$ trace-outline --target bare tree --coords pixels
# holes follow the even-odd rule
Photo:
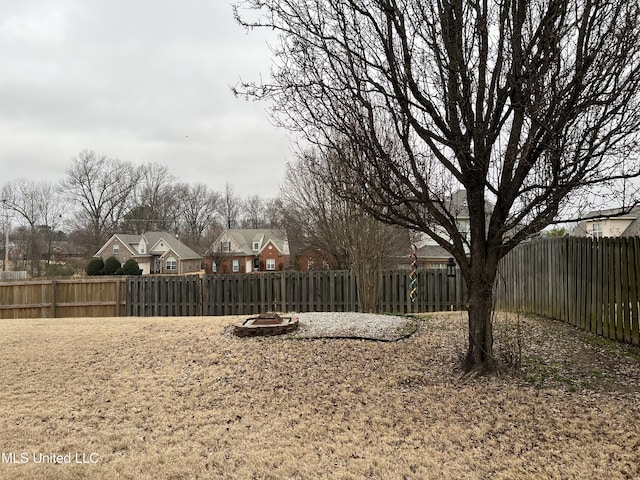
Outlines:
[[[225,226],[229,229],[238,227],[238,220],[242,207],[242,203],[240,197],[237,196],[232,186],[228,182],[225,186],[225,191],[222,197],[222,214]]]
[[[181,221],[180,226],[181,240],[186,244],[198,251],[205,251],[210,245],[210,236],[205,236],[205,232],[211,231],[212,228],[219,224],[217,218],[221,209],[222,204],[220,196],[217,192],[213,192],[204,184],[199,183],[194,185],[186,184],[180,184],[176,186],[176,192],[177,196],[180,200]]]
[[[282,198],[274,198],[266,200],[265,205],[265,225],[269,228],[284,229],[283,224],[283,219],[282,215],[283,209]]]
[[[265,219],[266,214],[264,201],[257,195],[249,195],[242,204],[242,227],[245,228],[255,229],[264,227],[266,222]]]
[[[166,166],[148,162],[140,167],[140,180],[132,196],[132,208],[125,216],[121,229],[126,232],[140,234],[151,230],[172,231],[177,233],[179,211],[178,213],[179,204],[174,186],[176,180],[169,172]]]
[[[19,237],[22,249],[26,253],[25,260],[28,270],[32,276],[41,274],[41,263],[43,259],[50,260],[51,244],[55,231],[61,224],[64,211],[64,205],[53,184],[46,182],[38,182],[25,179],[18,179],[5,184],[2,189],[2,199],[5,207],[14,213],[19,225]]]
[[[241,85],[235,92],[254,98],[272,98],[275,117],[284,125],[298,131],[309,141],[332,153],[335,161],[325,180],[335,180],[339,171],[359,181],[352,183],[332,182],[334,190],[380,219],[429,234],[456,259],[469,290],[469,343],[464,365],[467,371],[491,371],[495,368],[491,315],[493,291],[499,260],[520,242],[564,216],[578,215],[591,191],[611,201],[621,192],[629,194],[629,179],[637,177],[640,121],[640,7],[637,0],[572,1],[560,0],[503,0],[492,2],[393,0],[245,0],[236,5],[236,17],[243,26],[274,28],[280,35],[271,83],[264,85]],[[456,214],[450,210],[452,193],[460,188],[466,190],[470,236],[458,232]],[[494,205],[488,212],[486,199]]]
[[[328,166],[329,159],[306,154],[294,165],[289,165],[281,194],[287,231],[291,233],[290,243],[300,246],[305,244],[314,246],[330,253],[345,267],[355,271],[360,311],[376,311],[379,294],[379,283],[380,273],[390,256],[397,253],[398,247],[404,240],[408,249],[407,236],[401,229],[381,222],[366,212],[358,205],[337,196],[320,173]],[[349,177],[343,180],[349,182]]]
[[[343,240],[344,232],[340,230],[342,225],[336,225],[331,215],[338,215],[338,208],[329,205],[333,202],[339,204],[341,199],[335,196],[327,184],[314,174],[313,159],[309,154],[300,157],[297,163],[287,165],[286,175],[280,193],[280,213],[283,227],[287,232],[290,246],[293,252],[298,252],[309,246],[321,249],[329,253],[337,260],[339,268],[349,269],[349,257]]]
[[[87,150],[78,154],[72,161],[71,167],[67,169],[66,178],[61,182],[60,189],[78,208],[75,218],[76,228],[87,233],[85,242],[88,249],[87,253],[94,254],[104,243],[110,234],[114,233],[131,207],[130,201],[140,177],[140,172],[131,163],[109,158]]]

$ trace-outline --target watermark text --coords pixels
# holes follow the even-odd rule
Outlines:
[[[95,464],[99,463],[99,454],[95,452],[77,452],[55,453],[29,452],[15,452],[0,452],[0,463],[5,464],[58,464],[62,465],[67,464]]]

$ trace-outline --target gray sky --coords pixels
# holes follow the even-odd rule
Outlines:
[[[271,55],[267,44],[268,32],[246,32],[234,22],[229,0],[2,0],[0,6],[0,183],[22,177],[37,180],[57,181],[63,177],[72,157],[86,149],[137,164],[151,162],[162,164],[180,181],[205,183],[214,190],[222,191],[228,181],[242,197],[255,193],[264,198],[276,196],[284,175],[286,162],[292,159],[287,132],[272,125],[267,114],[268,104],[235,99],[229,88],[239,80],[256,80],[268,77]]]

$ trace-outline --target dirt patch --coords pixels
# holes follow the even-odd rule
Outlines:
[[[427,315],[416,323],[417,331],[407,339],[391,342],[344,339],[293,340],[285,337],[239,338],[223,334],[238,317],[11,320],[0,322],[0,440],[5,460],[40,454],[86,454],[87,463],[2,462],[0,478],[22,479],[125,478],[349,479],[498,478],[592,478],[612,479],[639,478],[640,361],[636,349],[607,342],[544,319],[520,317],[496,319],[496,350],[505,360],[499,377],[464,379],[456,369],[459,353],[464,350],[466,315],[457,313]],[[509,367],[510,347],[518,344],[516,331],[521,330],[522,365]]]

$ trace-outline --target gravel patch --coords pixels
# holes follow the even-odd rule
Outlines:
[[[353,312],[307,312],[296,314],[290,314],[298,316],[300,328],[288,335],[298,338],[347,338],[366,339],[384,341],[396,341],[411,335],[416,331],[417,325],[414,319],[406,317]]]

